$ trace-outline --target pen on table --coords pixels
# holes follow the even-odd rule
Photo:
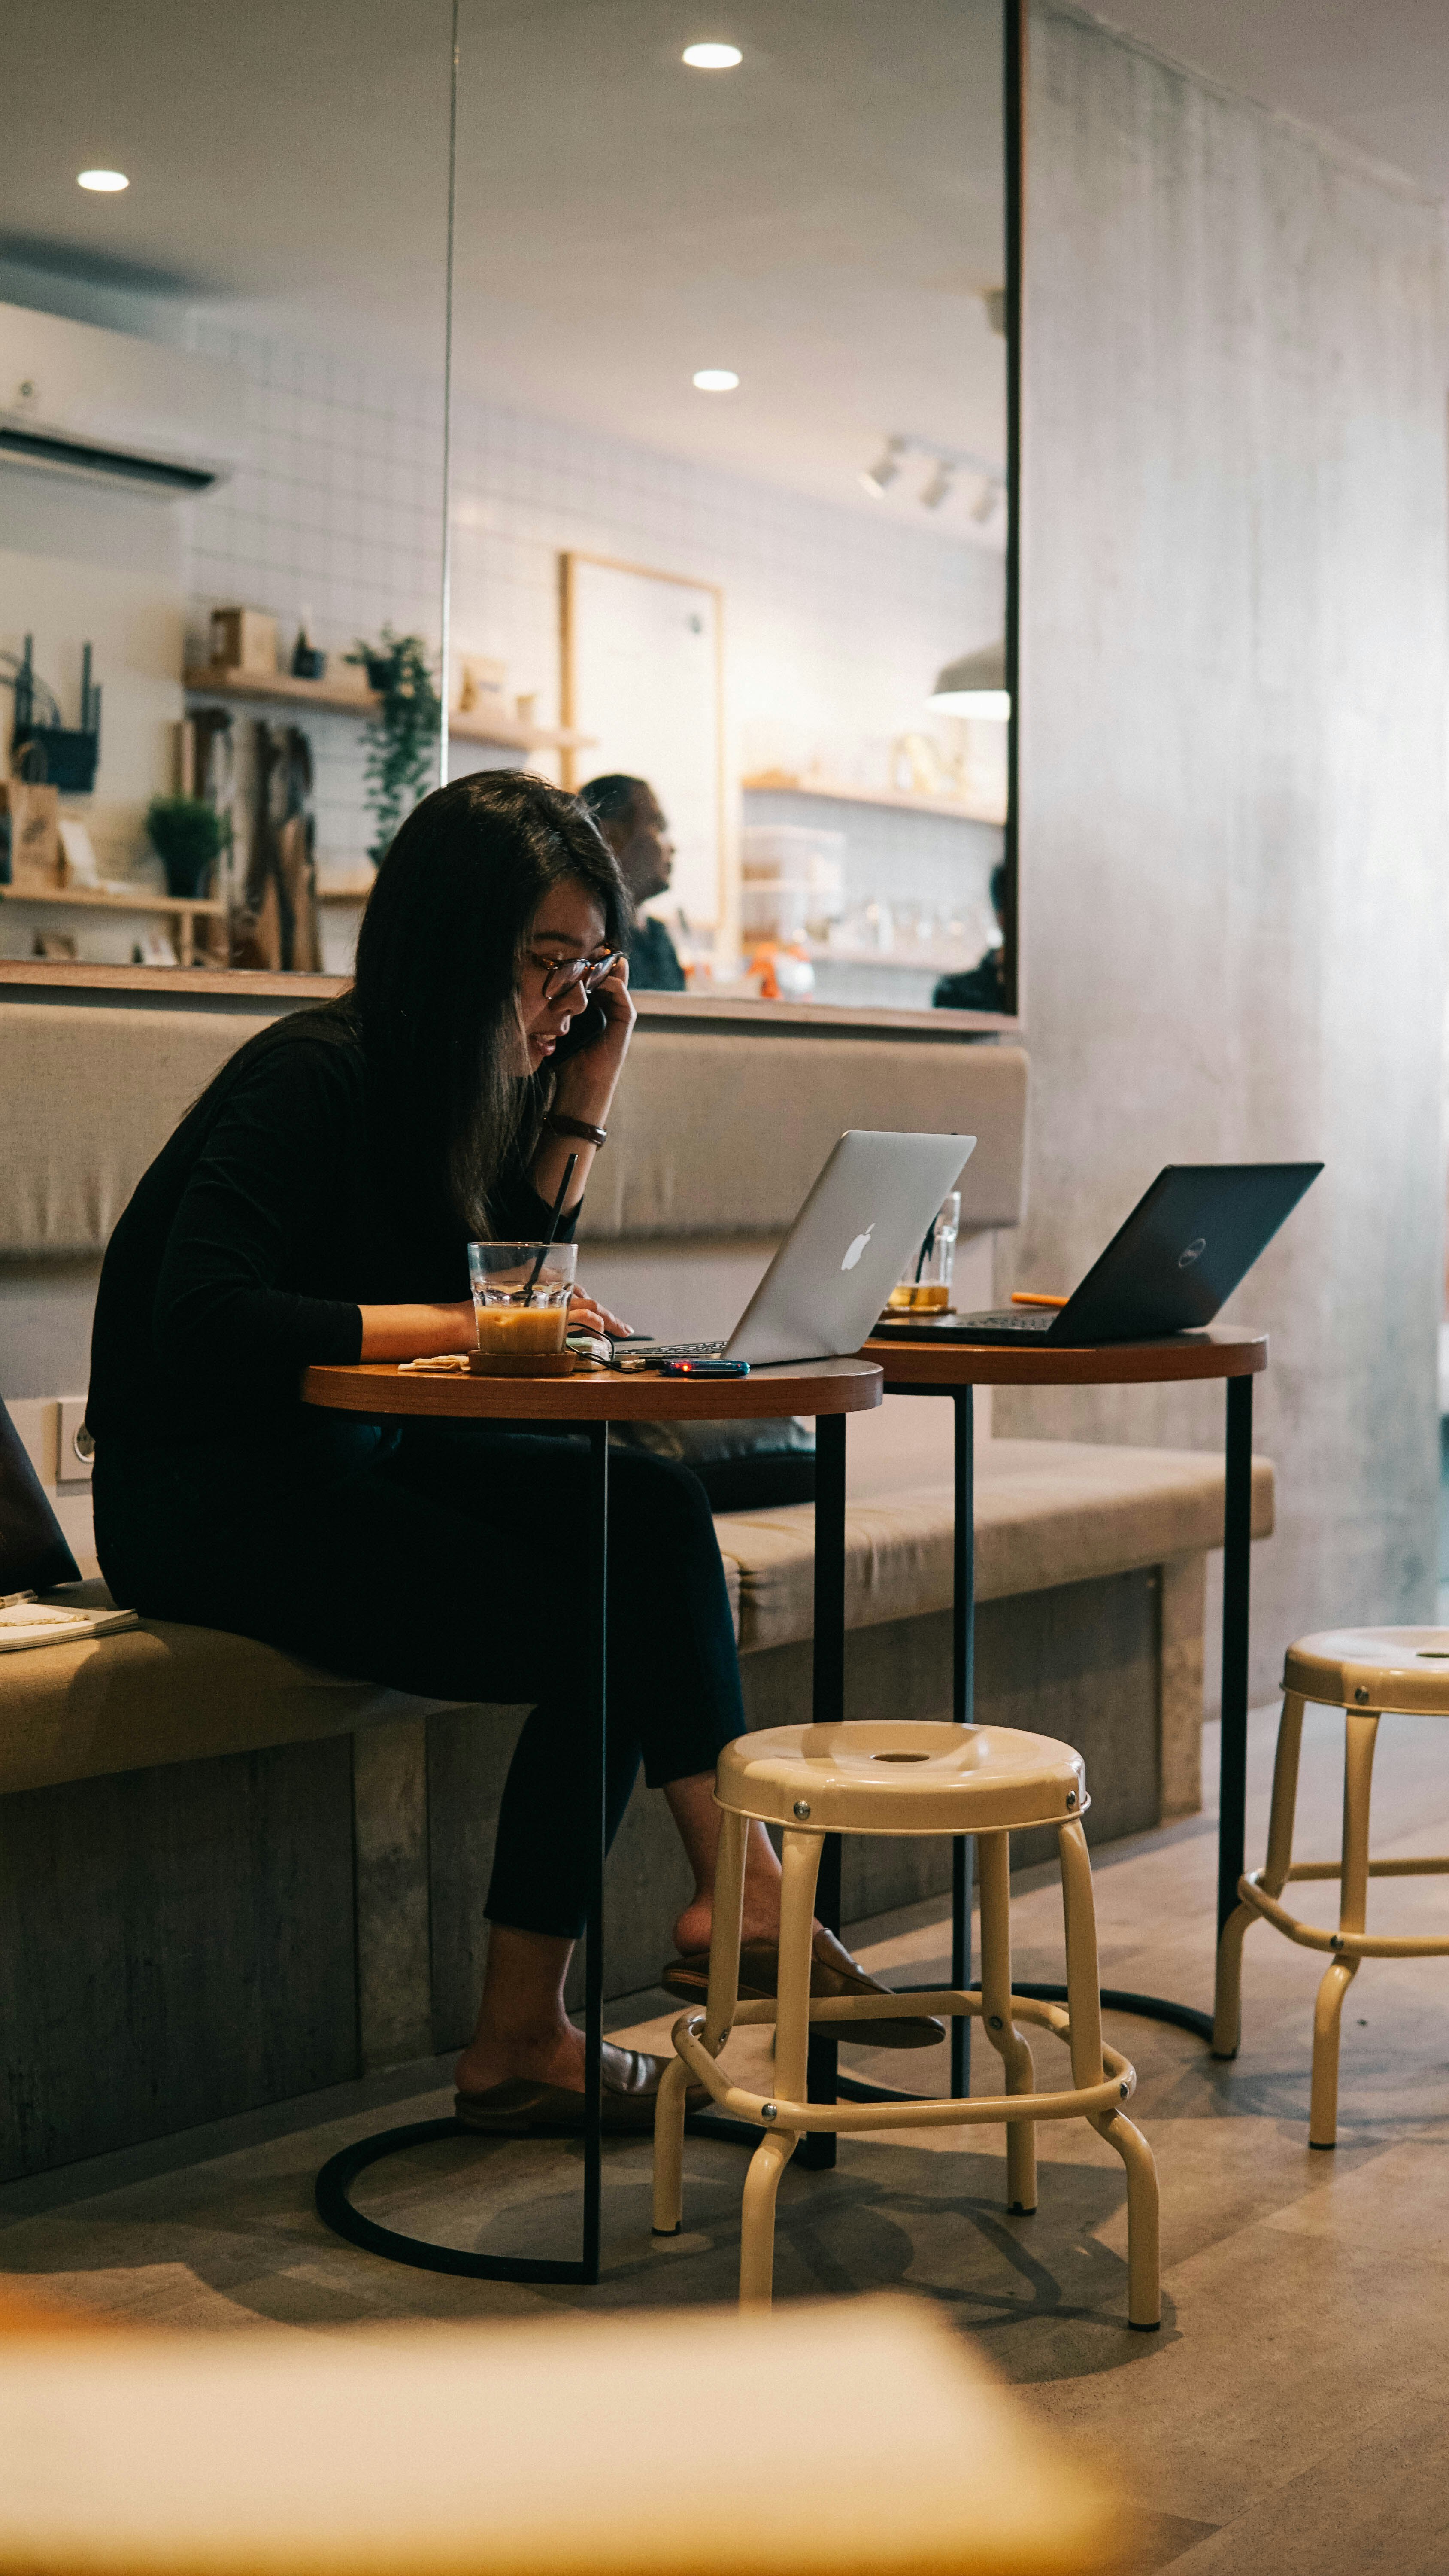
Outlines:
[[[1061,1309],[1069,1302],[1067,1296],[1034,1292],[1014,1291],[1010,1302],[1027,1306]]]

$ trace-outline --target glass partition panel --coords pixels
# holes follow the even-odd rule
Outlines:
[[[452,8],[449,0],[315,0],[201,12],[184,0],[105,10],[86,0],[59,0],[8,28],[4,218],[0,250],[0,769],[0,955],[304,969],[347,967],[371,850],[438,770],[437,728],[395,686],[414,669],[436,674],[441,635],[443,393]]]
[[[1006,642],[1010,540],[1006,32],[1002,0],[748,0],[714,17],[659,0],[460,0],[456,243],[452,335],[450,771],[518,762],[588,792],[639,903],[635,984],[818,1003],[1012,1010]]]

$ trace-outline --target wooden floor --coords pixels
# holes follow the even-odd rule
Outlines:
[[[1000,2133],[939,2131],[846,2142],[833,2175],[788,2172],[782,2184],[777,2281],[781,2297],[907,2286],[937,2301],[1051,2424],[1114,2459],[1140,2514],[1134,2567],[1215,2576],[1254,2556],[1278,2576],[1442,2576],[1449,2563],[1449,2018],[1449,1962],[1366,1964],[1345,2008],[1341,2146],[1330,2156],[1306,2148],[1310,2016],[1318,1962],[1259,1927],[1248,1940],[1244,2053],[1229,2067],[1171,2028],[1121,2018],[1111,2032],[1142,2073],[1136,2112],[1157,2153],[1163,2188],[1166,2313],[1160,2337],[1126,2332],[1123,2197],[1118,2161],[1082,2126],[1043,2127],[1041,2210],[1029,2221],[1006,2216]],[[267,2322],[342,2332],[366,2320],[473,2317],[728,2299],[736,2261],[740,2153],[692,2143],[684,2236],[666,2243],[648,2234],[648,2144],[609,2152],[605,2281],[596,2293],[493,2287],[392,2267],[331,2238],[310,2205],[315,2169],[345,2139],[449,2108],[445,2068],[430,2066],[0,2192],[0,2268],[58,2300],[133,2320],[227,2331]],[[580,2160],[566,2145],[467,2142],[392,2163],[357,2196],[400,2226],[502,2251],[569,2250]],[[1211,1825],[1197,1820],[1097,1855],[1104,1983],[1208,1999],[1214,1856]],[[1380,1733],[1376,1848],[1402,1854],[1449,1849],[1449,1726],[1391,1718]],[[1311,1712],[1300,1855],[1335,1852],[1341,1722]],[[1059,1902],[1047,1871],[1024,1872],[1014,1908],[1019,1976],[1058,1974]],[[870,1962],[903,1979],[945,1972],[944,1932],[933,1907],[878,1928]],[[1375,1889],[1373,1921],[1428,1930],[1449,1910],[1449,1887],[1419,1879]],[[1275,1711],[1254,1719],[1252,1857],[1260,1858]],[[929,2089],[945,2072],[926,2054],[858,2062]],[[669,2019],[655,2017],[636,2036],[662,2041]],[[1043,2081],[1057,2049],[1039,2040]]]

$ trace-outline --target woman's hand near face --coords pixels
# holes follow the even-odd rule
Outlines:
[[[591,1046],[564,1061],[558,1068],[553,1105],[566,1114],[595,1125],[605,1126],[638,1013],[628,989],[628,958],[621,956],[613,973],[598,987],[593,997],[605,1014],[607,1028]]]

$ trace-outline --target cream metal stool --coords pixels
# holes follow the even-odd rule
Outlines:
[[[1242,1945],[1247,1928],[1260,1916],[1297,1944],[1332,1955],[1319,1989],[1314,2016],[1309,2145],[1323,2150],[1335,2146],[1341,2006],[1362,1958],[1449,1955],[1449,1938],[1370,1936],[1365,1929],[1369,1878],[1449,1874],[1449,1856],[1377,1861],[1369,1859],[1369,1822],[1372,1769],[1380,1714],[1385,1711],[1449,1716],[1449,1631],[1434,1628],[1386,1627],[1316,1633],[1297,1642],[1287,1651],[1265,1866],[1239,1879],[1239,1904],[1224,1926],[1219,1949],[1214,2054],[1235,2056],[1240,2041]],[[1304,1706],[1309,1702],[1345,1709],[1346,1727],[1342,1852],[1339,1862],[1292,1862],[1293,1834]],[[1285,1884],[1300,1880],[1340,1880],[1339,1926],[1334,1932],[1301,1922],[1279,1902]]]
[[[706,2007],[683,2014],[673,2028],[676,2058],[661,2082],[655,2128],[654,2231],[674,2235],[682,2226],[682,2169],[686,2087],[696,2079],[727,2113],[764,2131],[745,2178],[739,2295],[743,2308],[768,2308],[772,2291],[775,2204],[779,2179],[802,2134],[1006,2123],[1009,2207],[1022,2215],[1036,2209],[1035,2121],[1085,2117],[1122,2157],[1128,2182],[1128,2323],[1147,2332],[1160,2323],[1157,2175],[1150,2147],[1122,2110],[1137,2082],[1131,2063],[1103,2045],[1091,1872],[1080,1818],[1088,1803],[1081,1756],[1054,1739],[997,1727],[899,1721],[763,1729],[726,1746],[718,1767],[715,1797],[723,1811]],[[814,1897],[823,1838],[829,1833],[980,1837],[981,1989],[914,1992],[909,2008],[931,2016],[977,2015],[1005,2064],[1004,2095],[865,2104],[806,2101],[810,2023],[861,2023],[902,2014],[899,1996],[810,1999]],[[1067,1957],[1067,2010],[1011,1993],[1008,1830],[1047,1824],[1058,1828]],[[763,1819],[784,1832],[778,1998],[739,2005],[737,1992],[746,1833],[750,1819]],[[716,2061],[733,2025],[776,2023],[775,2092],[771,2099],[734,2085]],[[1037,2094],[1031,2050],[1014,2025],[1019,2018],[1050,2031],[1070,2045],[1072,2090]]]

